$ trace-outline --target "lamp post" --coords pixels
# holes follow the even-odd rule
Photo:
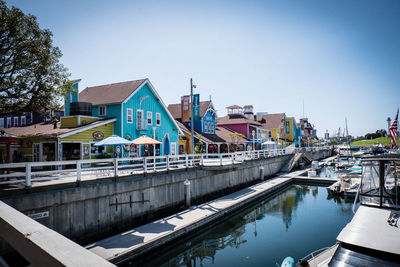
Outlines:
[[[193,84],[192,77],[190,80],[190,84],[191,104],[191,152],[193,155],[194,151],[194,115],[193,117],[194,113],[193,96],[193,88],[196,88],[196,85]]]
[[[157,140],[156,139],[156,137],[155,133],[156,127],[152,127],[153,131],[153,139]],[[154,158],[156,155],[155,151],[156,152],[155,146],[157,145],[153,144],[153,154]]]
[[[255,150],[255,131],[253,128],[252,132],[253,140],[253,150]]]

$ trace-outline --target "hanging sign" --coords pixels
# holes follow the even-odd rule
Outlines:
[[[43,212],[37,213],[26,215],[32,219],[36,220],[50,216],[49,215],[49,211],[47,211]]]
[[[193,115],[194,121],[200,120],[200,106],[199,102],[201,101],[199,101],[200,97],[199,94],[195,94],[194,96],[193,94],[193,111],[194,117]]]
[[[190,95],[184,95],[186,96],[182,96],[181,101],[181,106],[182,122],[189,122],[190,120],[190,113],[191,115],[190,108]]]

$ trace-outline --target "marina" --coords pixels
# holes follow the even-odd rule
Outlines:
[[[189,238],[182,239],[164,248],[157,250],[157,258],[150,256],[145,258],[128,262],[124,266],[221,266],[276,266],[276,263],[281,263],[288,254],[297,260],[310,252],[322,247],[330,246],[340,231],[351,219],[353,215],[352,208],[352,202],[336,202],[332,199],[327,200],[327,192],[324,186],[296,185],[292,184],[282,190],[259,201],[227,219],[216,224],[206,229],[200,234],[193,235]],[[318,238],[315,238],[316,232],[314,227],[318,228]]]
[[[399,126],[400,42],[400,1],[326,1],[314,0],[294,1],[91,1],[30,1],[0,0],[0,267],[93,267],[111,266],[132,267],[261,266],[294,267],[353,267],[400,266],[400,130]]]

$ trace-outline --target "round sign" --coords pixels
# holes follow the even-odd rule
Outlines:
[[[95,131],[95,133],[94,131],[92,135],[94,139],[95,140],[102,140],[104,138],[104,134],[100,131]]]

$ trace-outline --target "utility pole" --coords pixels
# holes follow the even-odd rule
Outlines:
[[[190,84],[191,90],[190,88],[191,98],[191,153],[194,154],[194,115],[193,117],[194,113],[193,96],[193,88],[196,88],[196,85],[193,84],[192,77],[190,80]]]

